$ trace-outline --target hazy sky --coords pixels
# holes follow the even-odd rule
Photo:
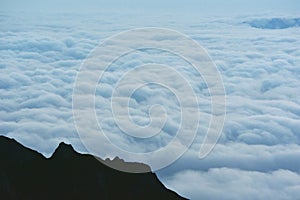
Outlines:
[[[128,10],[139,10],[162,11],[162,10],[169,11],[174,11],[179,10],[184,12],[193,10],[199,12],[203,12],[213,14],[215,15],[225,13],[236,13],[238,14],[250,12],[261,12],[263,11],[268,12],[293,13],[299,13],[300,7],[300,0],[253,0],[249,1],[239,0],[229,0],[225,1],[221,0],[189,0],[185,1],[173,0],[163,0],[165,1],[157,0],[148,1],[132,0],[112,0],[108,1],[102,0],[87,0],[83,1],[75,0],[44,0],[46,1],[30,0],[25,1],[21,0],[0,0],[0,10],[4,10],[8,11],[12,10],[43,11],[74,11],[93,12],[109,10],[121,11]]]

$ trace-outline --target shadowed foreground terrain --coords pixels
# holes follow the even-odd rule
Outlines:
[[[175,199],[184,199],[172,191],[166,188],[158,179],[154,173],[150,173],[137,174],[121,172],[108,167],[100,162],[91,155],[80,154],[74,151],[71,145],[61,143],[49,159],[45,158],[42,154],[25,147],[15,141],[15,140],[0,136],[0,199],[77,199]],[[124,162],[118,158],[110,162]],[[147,165],[141,164],[141,168]],[[127,166],[131,163],[125,163]]]

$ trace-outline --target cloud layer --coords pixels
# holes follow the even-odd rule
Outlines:
[[[256,28],[267,29],[284,29],[294,27],[299,27],[300,25],[300,18],[272,18],[270,19],[255,19],[251,21],[244,23],[248,23],[251,26]]]
[[[115,125],[110,108],[110,99],[118,80],[126,70],[145,63],[158,62],[176,67],[191,84],[199,99],[201,114],[198,134],[192,146],[177,162],[165,169],[158,172],[161,180],[169,187],[192,199],[263,199],[267,198],[278,199],[294,199],[299,196],[300,142],[300,102],[299,98],[300,80],[300,52],[299,27],[290,26],[291,22],[273,15],[265,17],[254,16],[224,19],[196,18],[179,19],[173,16],[157,17],[129,20],[124,16],[117,14],[110,15],[104,14],[86,15],[76,14],[30,15],[32,14],[1,13],[0,21],[0,134],[15,138],[22,143],[41,152],[48,157],[61,140],[72,143],[77,150],[86,151],[76,132],[72,115],[72,97],[73,85],[81,64],[99,42],[115,33],[135,27],[148,26],[161,26],[175,29],[188,35],[205,47],[221,72],[227,96],[227,116],[222,136],[213,152],[203,160],[198,160],[198,153],[209,123],[211,115],[210,99],[208,89],[203,79],[191,69],[187,63],[168,53],[153,51],[136,52],[120,58],[104,75],[96,92],[96,111],[98,119],[108,133],[109,139],[119,147],[135,152],[143,152],[152,151],[169,143],[177,130],[180,123],[179,106],[174,95],[165,88],[151,85],[141,88],[134,93],[130,102],[130,111],[134,122],[139,125],[147,125],[149,121],[149,106],[159,103],[163,105],[169,115],[166,125],[160,134],[148,140],[131,137],[123,133]],[[170,38],[170,42],[175,42],[177,38]],[[100,156],[114,156],[114,151],[110,154]],[[273,29],[287,26],[286,29]],[[102,144],[106,148],[110,147],[106,144]]]
[[[299,197],[300,181],[300,177],[298,173],[293,172],[286,170],[280,170],[264,173],[253,171],[246,171],[238,169],[222,168],[212,168],[205,172],[201,171],[192,171],[190,170],[182,171],[166,181],[167,186],[172,186],[176,185],[176,188],[181,195],[186,196],[192,199],[199,199],[199,198],[211,200],[216,199],[232,200],[245,199],[257,199],[261,200],[270,198],[273,199],[296,199]]]

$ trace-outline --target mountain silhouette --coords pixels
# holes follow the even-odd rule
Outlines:
[[[185,199],[174,192],[168,189],[160,182],[155,174],[151,172],[145,173],[128,173],[119,171],[111,168],[100,162],[92,155],[77,153],[72,146],[61,142],[58,147],[50,158],[46,158],[41,154],[23,146],[14,140],[0,135],[0,199],[6,200],[49,199],[82,199],[86,200],[99,199],[103,200],[110,199],[123,199],[127,200],[142,199],[157,199],[176,200]],[[102,162],[114,162],[120,165],[130,167],[131,163],[127,163],[118,157],[112,160],[108,159]],[[150,167],[144,164],[132,163],[134,167],[139,168]]]

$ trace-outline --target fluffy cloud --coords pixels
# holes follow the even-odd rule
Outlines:
[[[195,144],[195,147],[190,149],[183,157],[176,161],[176,163],[158,172],[163,179],[169,176],[174,173],[180,173],[180,171],[188,169],[189,170],[195,170],[206,171],[212,168],[233,168],[237,169],[253,171],[266,172],[278,170],[283,169],[298,173],[300,168],[300,162],[298,158],[300,151],[299,145],[274,145],[270,146],[264,145],[249,145],[244,143],[240,143],[232,142],[233,143],[220,144],[216,145],[215,149],[206,158],[202,159],[194,159],[198,156],[199,146]]]
[[[198,153],[211,117],[210,99],[208,89],[203,79],[192,70],[186,62],[166,52],[152,51],[136,52],[122,57],[111,66],[101,79],[101,84],[97,87],[95,102],[97,117],[110,140],[119,147],[134,152],[148,152],[164,146],[171,141],[179,126],[180,119],[178,103],[175,96],[165,88],[148,85],[136,91],[130,100],[130,110],[132,121],[139,125],[147,125],[150,121],[148,109],[155,104],[162,104],[169,117],[160,134],[148,139],[135,138],[122,133],[115,123],[110,106],[110,98],[119,80],[126,71],[141,64],[157,62],[174,66],[191,84],[199,99],[201,114],[198,134],[191,148],[174,164],[159,172],[160,179],[171,188],[192,199],[260,199],[264,198],[281,199],[294,199],[299,196],[300,142],[299,128],[300,120],[300,103],[299,98],[300,78],[299,74],[300,52],[299,28],[294,25],[295,19],[288,20],[271,16],[263,19],[256,16],[222,19],[184,19],[175,23],[169,18],[147,18],[134,21],[126,21],[126,17],[115,14],[113,16],[101,14],[87,16],[78,14],[60,15],[6,14],[1,15],[0,42],[0,134],[15,138],[22,143],[41,152],[48,157],[61,140],[72,143],[77,150],[86,151],[75,130],[72,112],[72,99],[73,85],[81,64],[98,42],[115,33],[134,27],[157,25],[176,29],[190,36],[206,48],[222,74],[227,96],[227,116],[222,136],[213,152],[206,159],[198,160]],[[108,144],[103,144],[104,148],[110,149]],[[101,156],[114,156],[114,151],[110,154]],[[173,37],[169,42],[176,42]],[[277,27],[286,29],[272,29]]]
[[[186,170],[176,174],[165,182],[168,187],[176,188],[181,195],[194,199],[222,199],[226,200],[251,199],[282,199],[289,200],[298,199],[300,192],[300,174],[286,170],[280,170],[264,173],[253,171],[246,171],[238,169],[224,168],[212,168],[207,171],[198,171]]]
[[[300,18],[272,18],[270,19],[255,19],[251,21],[244,23],[248,23],[251,26],[256,28],[267,29],[282,29],[294,27],[299,27],[300,25]]]

